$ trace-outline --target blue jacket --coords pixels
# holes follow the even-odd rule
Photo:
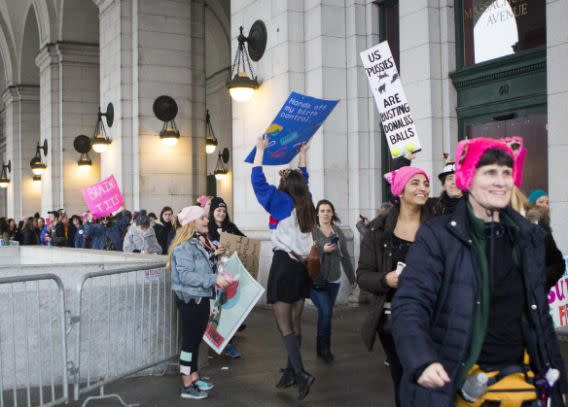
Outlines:
[[[74,247],[77,248],[86,248],[85,230],[84,229],[83,225],[80,225],[77,229],[77,230],[74,236]]]
[[[477,261],[471,242],[466,202],[462,199],[453,214],[439,217],[425,223],[419,230],[406,258],[407,266],[401,275],[392,306],[393,333],[397,352],[402,364],[404,374],[400,389],[401,404],[405,407],[420,406],[452,407],[457,393],[456,379],[468,355],[470,342],[473,335],[472,328],[479,290]],[[519,227],[518,242],[527,301],[528,331],[525,339],[533,370],[537,372],[549,365],[560,370],[561,376],[554,395],[552,406],[563,406],[560,393],[567,391],[566,375],[549,310],[545,286],[546,282],[544,241],[545,234],[539,226],[531,224],[511,208],[506,208],[505,213]],[[417,375],[432,362],[441,362],[453,382],[439,389],[429,390],[416,383]]]
[[[112,242],[116,251],[123,251],[123,242],[126,231],[129,225],[130,220],[129,215],[123,212],[122,217],[117,220],[111,222],[110,226],[106,227],[106,233]]]
[[[105,242],[105,228],[102,224],[96,223],[86,223],[83,225],[84,235],[83,235],[85,239],[89,237],[91,238],[91,249],[103,250]]]
[[[51,236],[51,234],[48,227],[46,226],[44,226],[41,231],[40,234],[40,245],[46,246],[48,243],[45,239],[46,234],[47,235]]]
[[[209,255],[205,249],[196,239],[192,238],[176,247],[173,251],[170,262],[172,283],[172,289],[180,299],[187,303],[191,299],[198,300],[201,298],[208,298],[212,297],[214,287],[216,278],[212,265],[209,260]]]
[[[274,186],[267,183],[262,166],[256,166],[252,168],[251,181],[252,185],[258,201],[270,215],[269,228],[274,231],[277,227],[278,223],[289,217],[294,209],[294,203],[292,197],[285,192],[279,190]],[[310,178],[306,167],[299,167],[302,173],[307,184]]]

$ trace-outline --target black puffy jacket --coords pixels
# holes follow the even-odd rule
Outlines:
[[[456,393],[456,379],[468,355],[472,332],[479,280],[475,256],[471,243],[466,202],[462,200],[452,215],[438,217],[424,224],[419,230],[406,258],[407,267],[401,275],[398,288],[393,301],[392,320],[396,350],[403,366],[404,374],[400,390],[401,403],[403,407],[418,406],[446,407],[453,406]],[[518,243],[526,292],[527,313],[530,327],[525,339],[533,370],[538,371],[549,365],[560,370],[561,376],[554,395],[553,406],[564,406],[560,392],[567,391],[566,374],[549,311],[545,286],[546,282],[545,263],[545,233],[540,227],[529,222],[511,208],[506,208],[505,213],[519,228]],[[433,362],[440,362],[452,380],[450,384],[435,390],[426,389],[415,382],[421,370]]]

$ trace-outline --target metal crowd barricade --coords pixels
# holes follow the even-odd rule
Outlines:
[[[67,354],[66,343],[65,296],[63,284],[59,277],[53,274],[37,274],[25,276],[16,276],[0,278],[0,308],[3,312],[0,321],[0,407],[9,406],[31,405],[51,406],[68,401]]]
[[[76,331],[75,350],[75,358],[70,369],[74,387],[74,399],[78,400],[84,394],[99,389],[99,395],[86,397],[83,406],[93,399],[113,398],[126,405],[118,394],[104,394],[104,386],[121,378],[158,366],[174,359],[178,354],[178,319],[175,295],[171,289],[171,279],[163,263],[85,274],[78,285],[78,311],[71,319],[71,324]]]

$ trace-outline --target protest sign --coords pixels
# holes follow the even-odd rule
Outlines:
[[[265,132],[269,141],[264,153],[263,165],[281,165],[289,163],[298,153],[301,145],[308,142],[335,107],[338,101],[320,99],[300,94],[296,92],[292,92],[270,125]],[[253,163],[256,152],[256,146],[249,154],[244,162]]]
[[[91,212],[94,219],[109,215],[120,209],[123,204],[124,200],[114,176],[111,176],[100,182],[81,190],[83,198],[88,208]]]
[[[410,108],[401,83],[398,71],[389,47],[386,41],[360,53],[368,80],[379,112],[382,125],[391,154],[393,158],[401,156],[408,152],[419,152],[421,148],[415,125],[411,116]]]
[[[568,255],[565,259],[567,266],[562,277],[559,280],[550,290],[548,294],[548,299],[550,311],[554,324],[555,328],[566,326],[568,325]]]
[[[236,251],[246,270],[256,279],[258,274],[259,266],[259,261],[261,245],[261,241],[223,232],[220,235],[220,243],[227,251],[228,257]]]
[[[236,253],[232,253],[234,254],[225,261],[223,268],[223,272],[231,274],[234,281],[223,289],[218,291],[215,300],[211,300],[211,312],[206,330],[203,339],[214,351],[220,354],[263,294],[264,288],[247,272]]]

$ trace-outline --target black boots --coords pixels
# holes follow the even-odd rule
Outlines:
[[[330,337],[317,337],[317,341],[316,346],[317,356],[321,358],[326,364],[331,364],[334,360],[334,356],[331,351],[330,346]]]
[[[285,369],[281,369],[282,375],[280,379],[276,385],[277,388],[287,388],[291,386],[296,385],[296,376],[292,368],[285,368]]]
[[[311,386],[315,380],[315,377],[304,371],[296,376],[296,382],[298,386],[298,400],[301,401],[308,395]]]

